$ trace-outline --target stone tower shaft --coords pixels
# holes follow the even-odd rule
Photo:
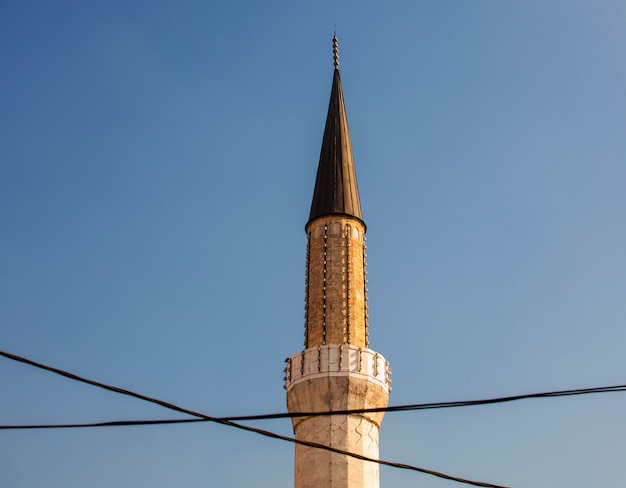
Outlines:
[[[344,215],[327,215],[316,219],[307,225],[307,250],[305,308],[305,348],[314,347],[330,344],[349,344],[361,347],[368,347],[368,318],[365,240],[365,227],[360,220]]]
[[[369,349],[365,231],[366,227],[362,215],[339,69],[337,42],[336,36],[333,41],[335,66],[332,88],[310,215],[305,229],[307,234],[305,311],[305,350],[288,359],[285,374],[288,411],[301,413],[328,412],[387,407],[390,385],[390,370],[386,361],[381,355]],[[296,444],[295,455],[295,488],[379,488],[379,464],[345,455]],[[292,421],[296,439],[311,441],[377,460],[379,430],[383,413],[294,417]]]

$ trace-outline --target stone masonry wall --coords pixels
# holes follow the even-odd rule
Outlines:
[[[321,412],[387,407],[388,388],[372,377],[339,376],[328,371],[326,376],[309,375],[290,385],[287,391],[287,403],[289,412]],[[379,488],[379,464],[361,460],[356,458],[297,444],[295,452],[294,488]],[[379,452],[379,429],[384,412],[350,415],[338,415],[291,418],[297,439],[318,443],[378,460]]]
[[[363,224],[355,218],[337,215],[319,217],[307,226],[308,237],[305,310],[305,348],[315,347],[327,344],[348,344],[364,347],[368,346],[366,258],[365,249],[365,229]]]

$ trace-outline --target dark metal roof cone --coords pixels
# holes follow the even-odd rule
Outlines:
[[[321,216],[335,214],[351,216],[363,221],[350,137],[339,71],[337,66],[334,71],[334,76],[319,162],[313,198],[310,211],[309,222]]]

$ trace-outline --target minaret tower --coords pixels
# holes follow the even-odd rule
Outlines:
[[[334,75],[310,215],[305,228],[307,235],[304,350],[287,360],[286,375],[287,406],[290,412],[327,412],[387,407],[390,388],[389,365],[382,356],[369,348],[365,234],[366,228],[362,215],[340,76],[336,35],[333,39]],[[379,464],[312,447],[295,445],[295,488],[379,488]],[[346,414],[292,418],[293,428],[297,439],[314,442],[371,458],[379,458],[379,429],[384,413]]]

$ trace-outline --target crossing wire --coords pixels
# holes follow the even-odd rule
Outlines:
[[[347,410],[327,412],[309,412],[287,413],[230,417],[213,417],[131,391],[92,380],[0,350],[0,355],[77,381],[156,404],[169,409],[196,417],[191,419],[132,420],[81,424],[17,425],[10,426],[0,425],[0,430],[93,427],[101,427],[168,424],[210,421],[293,443],[329,451],[363,460],[397,468],[416,471],[457,482],[477,486],[497,488],[507,488],[503,486],[453,476],[416,466],[371,458],[313,442],[305,441],[236,423],[235,421],[276,419],[291,417],[356,414],[374,412],[389,412],[423,410],[493,404],[536,398],[544,398],[626,391],[626,385],[620,385],[590,388],[537,393],[476,400],[405,405],[380,408]]]
[[[336,415],[352,415],[379,412],[398,412],[485,405],[503,403],[536,398],[547,398],[584,395],[597,393],[626,392],[626,385],[609,386],[570,390],[563,390],[484,399],[462,401],[413,404],[375,408],[306,412],[293,412],[221,417],[214,418],[226,421],[248,421]],[[44,424],[9,425],[0,425],[0,430],[39,429],[124,426],[154,425],[213,421],[214,419],[196,418],[192,419],[162,419],[140,420],[126,420],[90,423]]]
[[[440,472],[412,465],[371,458],[318,443],[294,438],[268,431],[237,423],[233,421],[211,416],[175,405],[171,403],[118,387],[98,382],[90,379],[84,378],[69,372],[40,363],[17,355],[0,350],[0,355],[12,360],[20,362],[60,375],[76,381],[88,384],[110,391],[129,396],[151,403],[159,405],[168,409],[224,425],[259,434],[267,437],[281,440],[296,444],[328,451],[362,460],[396,468],[410,470],[469,485],[490,488],[510,488],[504,485],[500,485],[457,477]]]

